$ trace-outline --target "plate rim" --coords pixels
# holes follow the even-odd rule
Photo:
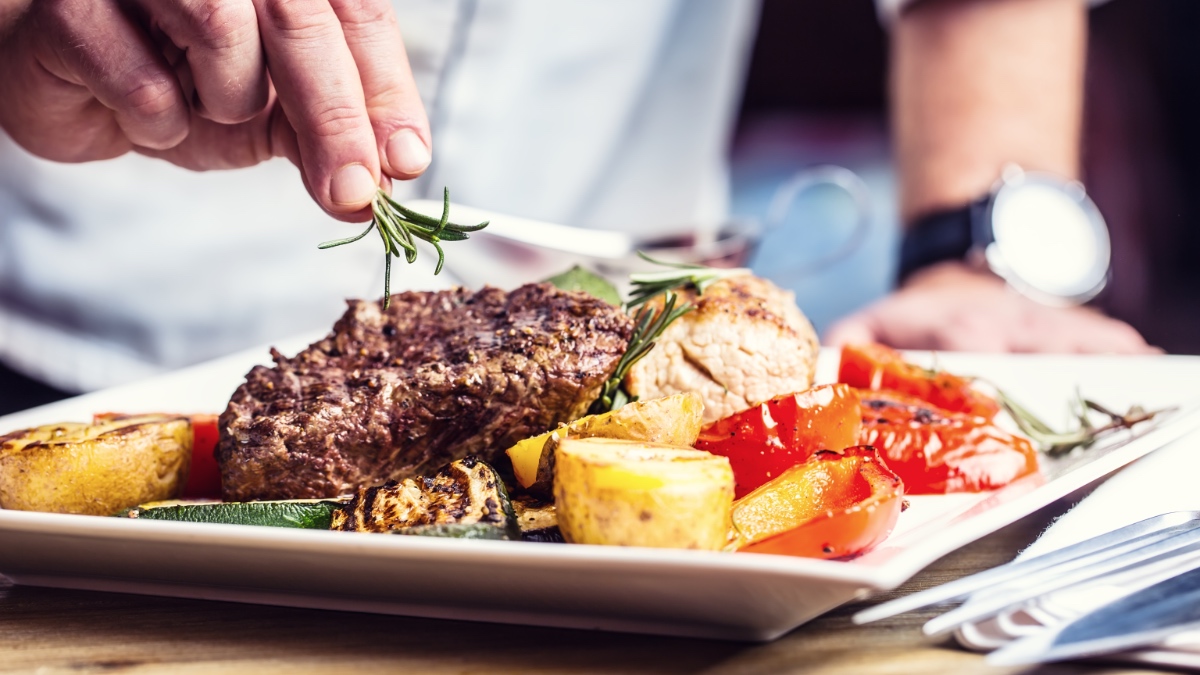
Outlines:
[[[189,545],[200,544],[251,549],[316,552],[335,555],[356,554],[434,561],[479,554],[501,563],[535,567],[588,567],[599,563],[624,568],[671,566],[712,571],[765,573],[793,578],[817,578],[857,585],[868,591],[893,590],[935,560],[1039,509],[1184,436],[1200,427],[1200,405],[1191,405],[1160,424],[1109,444],[1105,454],[1008,501],[969,516],[965,515],[999,493],[995,491],[950,517],[957,521],[920,546],[905,548],[881,564],[857,564],[853,561],[826,560],[766,554],[629,547],[379,536],[370,534],[224,524],[155,521],[0,509],[0,532],[19,532],[118,541],[130,538],[156,543]]]
[[[592,568],[599,564],[629,569],[644,569],[648,566],[733,574],[748,573],[798,580],[822,580],[859,588],[858,598],[896,588],[944,555],[973,542],[1095,481],[1200,427],[1200,402],[1183,401],[1177,414],[1140,432],[1128,432],[1094,450],[1105,453],[1023,494],[969,517],[965,514],[1000,492],[996,491],[947,517],[960,520],[920,545],[904,548],[877,564],[812,559],[763,554],[507,542],[404,537],[381,537],[357,534],[217,524],[146,521],[134,523],[118,518],[0,510],[0,532],[35,532],[39,534],[119,541],[132,537],[159,543],[203,543],[263,550],[291,549],[342,555],[363,554],[433,562],[477,556],[527,567]],[[56,413],[65,406],[103,408],[102,401],[152,386],[168,386],[197,377],[212,378],[211,370],[248,368],[268,361],[267,349],[249,350],[145,380],[0,417],[0,429]],[[1200,366],[1200,356],[1115,357],[1086,356],[1095,365],[1114,358],[1128,364],[1139,359],[1174,359]],[[1023,360],[1080,358],[1076,355],[1018,355]],[[984,362],[1013,355],[952,354],[956,357],[982,358]],[[303,336],[279,343],[302,348],[312,336]]]

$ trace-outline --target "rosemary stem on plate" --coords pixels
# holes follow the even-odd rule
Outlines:
[[[644,260],[668,268],[663,270],[629,274],[633,287],[629,299],[623,304],[627,310],[634,310],[635,328],[625,353],[619,361],[616,369],[604,386],[600,396],[590,409],[593,414],[617,409],[632,400],[622,386],[624,379],[634,365],[654,348],[657,340],[674,321],[695,308],[690,303],[678,304],[677,290],[692,287],[699,296],[715,282],[734,276],[749,274],[749,270],[742,268],[713,268],[694,264],[669,262],[656,259],[639,250],[636,254]],[[663,295],[662,309],[647,304]]]
[[[693,309],[692,305],[686,304],[676,307],[678,297],[673,291],[667,290],[664,295],[664,303],[661,309],[651,306],[641,306],[634,315],[635,327],[629,342],[612,375],[605,383],[597,400],[589,411],[594,414],[615,410],[631,400],[627,393],[621,387],[622,383],[632,366],[653,349],[657,340],[671,323]]]
[[[1134,426],[1175,410],[1175,408],[1147,410],[1140,406],[1133,406],[1124,414],[1118,413],[1100,404],[1078,395],[1072,403],[1072,412],[1078,423],[1078,428],[1064,432],[1055,430],[1007,394],[997,388],[997,398],[1024,434],[1036,442],[1049,455],[1061,455],[1079,447],[1089,447],[1102,437]],[[1090,417],[1093,412],[1104,416],[1108,421],[1097,426]]]

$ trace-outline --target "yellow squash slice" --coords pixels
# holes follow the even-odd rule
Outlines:
[[[140,504],[176,497],[185,485],[191,458],[192,436],[189,419],[174,416],[147,415],[113,419],[96,424],[64,423],[17,431],[0,437],[0,508],[18,510],[97,515],[109,515]]]
[[[727,545],[734,488],[733,474],[728,459],[702,451],[659,444],[596,438],[582,439],[566,438],[557,446],[554,491],[559,528],[565,540],[572,543],[720,550]]]

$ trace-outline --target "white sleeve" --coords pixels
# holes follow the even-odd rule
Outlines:
[[[875,0],[879,19],[884,26],[890,26],[904,9],[920,0]],[[1109,0],[1087,0],[1089,5],[1096,6],[1106,2]]]

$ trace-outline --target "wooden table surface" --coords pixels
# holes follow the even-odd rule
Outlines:
[[[1067,664],[1028,669],[1001,669],[985,666],[981,656],[958,648],[952,641],[923,639],[919,627],[933,612],[914,613],[864,627],[853,627],[848,618],[860,605],[848,605],[816,620],[769,644],[750,644],[500,625],[13,586],[0,576],[0,672],[75,673],[259,673],[392,672],[431,673],[668,673],[759,674],[796,672],[894,675],[1027,672],[1048,675],[1075,673],[1139,673],[1162,672],[1100,665]],[[896,593],[908,593],[1008,561],[1078,498],[1076,494],[936,562]]]

